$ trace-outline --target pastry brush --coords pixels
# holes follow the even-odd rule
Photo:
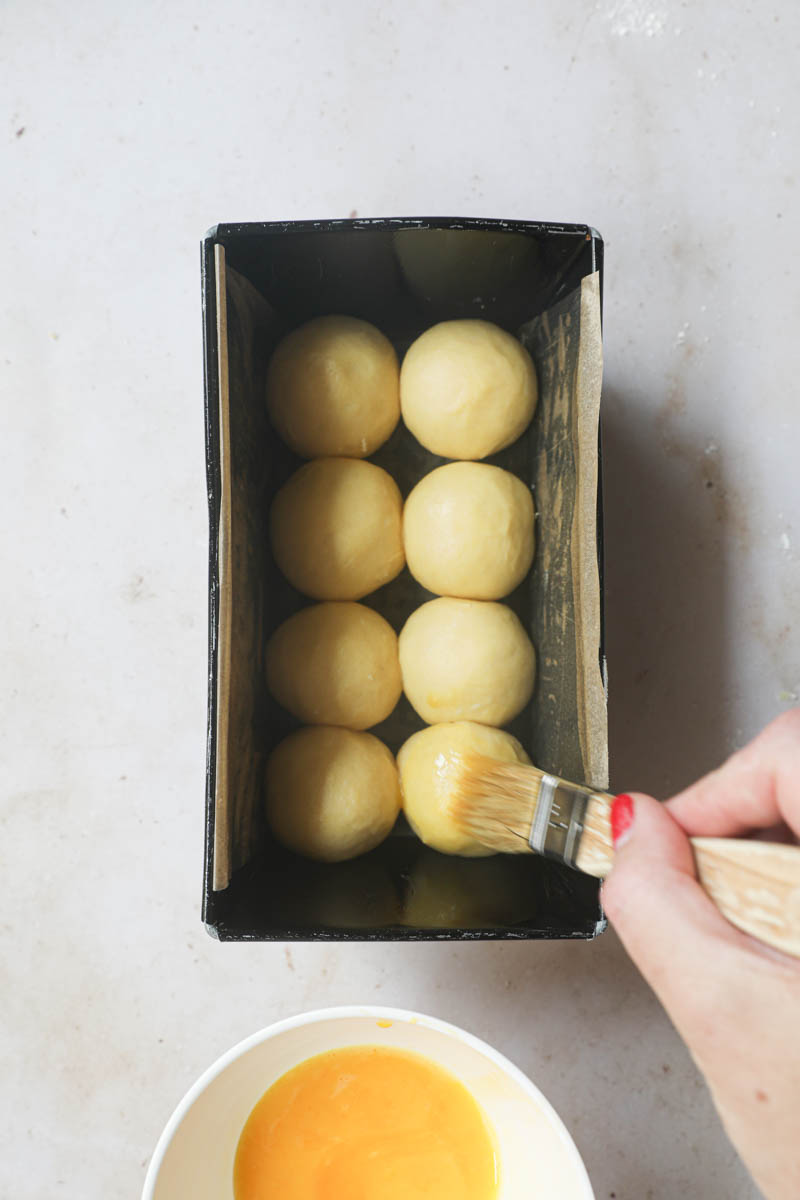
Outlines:
[[[467,752],[459,756],[448,811],[456,824],[482,845],[502,853],[539,853],[596,878],[604,878],[612,869],[614,854],[610,825],[611,796],[585,786],[573,784],[528,765],[502,762]],[[800,847],[743,839],[702,837],[691,839],[699,882],[724,916],[737,927],[766,944],[800,958]]]

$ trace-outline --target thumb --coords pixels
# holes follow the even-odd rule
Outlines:
[[[685,833],[663,805],[647,795],[617,796],[612,809],[612,828],[615,838],[615,863],[602,889],[603,905],[626,949],[685,1037],[699,1008],[705,1009],[724,976],[723,964],[730,961],[730,951],[741,946],[742,936],[724,919],[697,881],[691,845]]]

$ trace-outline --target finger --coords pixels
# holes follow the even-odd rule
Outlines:
[[[781,815],[777,804],[771,769],[766,771],[736,754],[721,767],[702,778],[686,790],[666,802],[666,809],[689,836],[736,836],[756,830],[773,827],[781,821]]]
[[[786,823],[796,834],[800,834],[800,710],[793,709],[775,720],[745,748],[735,754],[722,766],[667,802],[667,810],[691,836],[734,836],[760,829],[766,829]]]
[[[691,1028],[692,1014],[708,1006],[710,989],[716,990],[726,976],[719,966],[749,941],[728,923],[696,881],[692,851],[688,839],[664,806],[644,794],[632,797],[634,815],[629,836],[615,848],[615,862],[602,890],[603,904],[628,953],[657,994],[680,1029]]]

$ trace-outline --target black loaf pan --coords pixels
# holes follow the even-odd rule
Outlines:
[[[420,844],[401,817],[390,837],[370,854],[350,862],[325,866],[296,857],[274,841],[263,820],[263,765],[272,747],[298,724],[269,695],[264,683],[264,645],[277,624],[309,601],[289,587],[272,560],[268,543],[268,511],[273,495],[300,463],[275,434],[265,416],[264,379],[270,353],[285,332],[315,316],[341,312],[373,322],[393,341],[400,359],[414,338],[437,321],[468,316],[490,320],[516,334],[537,315],[558,305],[592,272],[602,272],[603,240],[589,226],[473,219],[403,218],[224,224],[210,230],[202,244],[207,470],[210,517],[209,706],[203,918],[209,932],[222,940],[418,940],[422,939],[593,938],[605,927],[596,881],[531,855],[471,860],[439,855]],[[231,575],[233,613],[229,692],[219,696],[220,545],[219,533],[223,453],[228,453],[233,498],[231,539],[242,559]],[[403,494],[442,460],[422,449],[403,425],[371,459],[393,473]],[[542,769],[579,770],[570,748],[578,736],[567,720],[559,763],[538,758],[535,713],[543,700],[542,664],[549,650],[534,633],[540,669],[533,701],[509,727]],[[229,882],[215,878],[215,823],[220,730],[227,727],[229,798],[234,843]],[[380,611],[398,631],[411,611],[431,596],[404,571],[399,578],[362,601]],[[527,435],[491,460],[533,484],[539,412]],[[396,752],[407,736],[424,725],[403,698],[390,718],[374,730]],[[230,450],[225,452],[220,429],[220,367],[227,356],[230,387]],[[537,561],[529,578],[507,599],[529,629]],[[226,346],[220,347],[219,280],[225,278]],[[601,661],[602,647],[602,527],[600,486],[598,481],[598,560],[601,570]]]

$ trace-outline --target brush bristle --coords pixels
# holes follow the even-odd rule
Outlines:
[[[543,773],[531,765],[502,762],[483,756],[466,753],[459,756],[458,769],[454,776],[453,790],[448,806],[449,813],[459,828],[486,847],[505,853],[532,853],[528,840],[538,800]]]

